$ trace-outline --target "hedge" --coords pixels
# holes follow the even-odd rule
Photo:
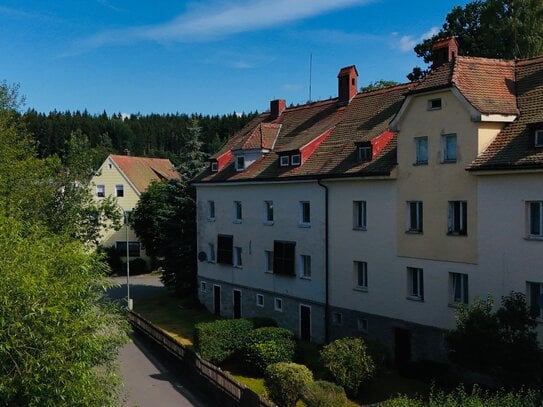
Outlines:
[[[220,364],[233,355],[241,350],[247,341],[247,337],[253,326],[251,322],[245,319],[231,319],[229,320],[219,320],[211,322],[196,324],[195,328],[194,343],[196,351],[205,359],[215,364]]]
[[[289,363],[281,362],[269,365],[266,369],[264,380],[264,384],[270,398],[280,407],[293,407],[300,398],[305,387],[314,380],[312,373],[306,366],[294,363]]]

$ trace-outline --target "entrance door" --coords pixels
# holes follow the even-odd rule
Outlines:
[[[411,336],[409,330],[401,328],[395,328],[395,362],[397,366],[403,365],[411,361]]]
[[[221,302],[221,287],[217,285],[214,285],[214,300],[213,304],[214,314],[218,316],[220,316]]]
[[[241,292],[242,291],[234,289],[236,290],[233,290],[233,319],[237,319],[241,318]]]
[[[311,340],[311,307],[306,305],[300,305],[300,337],[302,340],[309,341]]]

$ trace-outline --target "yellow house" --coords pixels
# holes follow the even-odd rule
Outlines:
[[[115,197],[118,204],[124,212],[129,214],[137,204],[140,196],[148,188],[151,183],[180,178],[173,165],[168,159],[137,157],[125,155],[109,155],[91,180],[91,185],[95,199],[100,200],[110,196]],[[121,256],[126,256],[126,245],[128,240],[130,258],[137,257],[148,260],[146,253],[137,238],[132,228],[124,226],[119,230],[109,229],[103,231],[100,242],[105,247],[115,246]]]

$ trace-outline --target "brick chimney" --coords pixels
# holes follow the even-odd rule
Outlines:
[[[354,65],[345,67],[340,70],[338,76],[338,103],[341,105],[345,105],[349,104],[350,100],[355,96],[358,90],[357,83],[358,73],[355,66]]]
[[[455,37],[450,37],[440,40],[439,40],[432,45],[432,69],[435,69],[444,64],[454,59],[458,55],[458,51],[459,45]]]
[[[282,99],[276,99],[278,100],[274,100],[270,101],[270,119],[273,120],[278,118],[286,108],[286,100]]]

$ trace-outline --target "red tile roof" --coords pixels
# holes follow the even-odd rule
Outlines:
[[[109,157],[129,180],[140,193],[146,190],[151,182],[173,179],[180,179],[180,175],[175,169],[172,163],[167,159],[140,157],[121,155],[110,155]]]

